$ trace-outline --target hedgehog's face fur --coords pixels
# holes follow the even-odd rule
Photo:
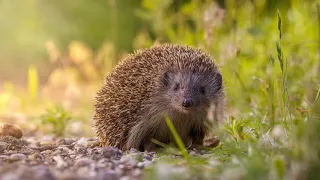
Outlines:
[[[162,93],[168,104],[170,106],[175,110],[181,113],[185,114],[207,110],[211,104],[218,100],[219,95],[222,91],[222,75],[218,72],[209,72],[199,73],[190,71],[180,72],[171,72],[169,71],[164,73],[162,81],[165,88],[161,88],[163,92]]]

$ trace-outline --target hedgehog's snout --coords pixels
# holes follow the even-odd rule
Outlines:
[[[193,105],[194,104],[192,99],[190,98],[185,98],[182,103],[182,106],[186,108],[191,108]]]

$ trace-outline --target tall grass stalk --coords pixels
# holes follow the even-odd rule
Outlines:
[[[189,157],[188,152],[184,144],[176,130],[172,122],[168,116],[169,115],[165,115],[165,119],[166,123],[170,130],[180,150],[182,154],[185,159],[189,160]]]
[[[290,125],[292,130],[292,124],[293,124],[290,111],[288,100],[288,95],[287,76],[287,68],[288,64],[287,63],[287,59],[284,58],[283,51],[281,46],[282,32],[282,22],[279,10],[278,11],[278,22],[279,40],[276,42],[276,46],[278,55],[278,59],[279,61],[282,74],[282,97],[284,108],[283,107],[284,123],[287,129],[288,128],[288,124],[287,120],[288,116],[289,116],[291,120]]]

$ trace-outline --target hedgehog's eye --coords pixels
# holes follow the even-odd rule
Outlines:
[[[205,94],[205,87],[200,87],[200,92],[201,94]]]
[[[177,91],[180,87],[180,86],[177,82],[174,87],[174,91]]]

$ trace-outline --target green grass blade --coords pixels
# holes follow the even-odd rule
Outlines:
[[[157,140],[153,138],[152,137],[151,142],[164,148],[170,148],[170,146]]]
[[[168,116],[169,115],[165,115],[165,119],[166,123],[170,130],[180,150],[184,158],[188,160],[189,158],[188,152],[183,142],[177,132],[172,122]]]
[[[278,11],[278,24],[279,36],[280,40],[282,37],[281,25],[282,25],[280,13],[279,8]]]

